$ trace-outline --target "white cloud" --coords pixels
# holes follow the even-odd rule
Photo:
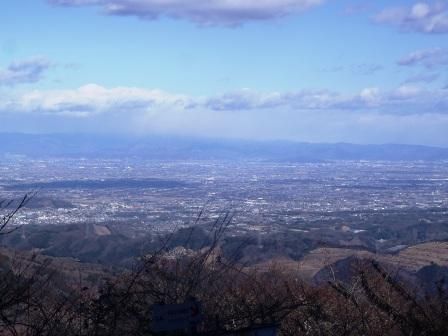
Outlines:
[[[423,93],[422,89],[416,86],[410,85],[403,85],[398,88],[394,91],[392,92],[391,97],[399,100],[403,100],[412,99],[418,97]]]
[[[377,110],[383,113],[446,113],[447,111],[434,110],[434,102],[444,105],[448,104],[447,90],[436,90],[428,91],[414,85],[404,85],[392,91],[382,91],[378,88],[366,88],[355,94],[344,94],[327,90],[304,90],[288,92],[264,92],[246,89],[208,97],[198,97],[172,93],[154,89],[147,89],[128,87],[107,88],[94,84],[89,84],[76,89],[64,90],[40,91],[36,90],[12,97],[6,97],[0,101],[0,111],[13,111],[25,113],[58,114],[87,117],[98,114],[139,112],[146,113],[154,110],[179,111],[218,111],[226,112],[253,111],[287,109],[293,111],[313,110],[328,111],[346,110],[355,111]]]
[[[403,31],[411,31],[429,34],[441,34],[448,33],[448,7],[446,2],[441,1],[431,2],[417,2],[410,6],[404,7],[393,7],[385,9],[375,16],[375,21],[379,23],[389,24],[397,27]]]
[[[360,94],[360,98],[367,103],[371,104],[375,104],[379,100],[380,96],[380,90],[377,88],[365,88],[367,89],[363,89]]]
[[[171,17],[177,19],[184,19],[198,23],[202,25],[226,25],[233,26],[242,24],[251,21],[267,20],[274,19],[306,10],[321,4],[325,0],[209,0],[205,1],[199,0],[47,0],[53,4],[63,6],[95,6],[101,8],[106,15],[133,16],[147,20],[154,20],[161,16]]]
[[[118,111],[122,112],[131,111],[147,111],[153,106],[168,106],[172,108],[176,106],[183,106],[188,103],[188,98],[181,95],[175,95],[166,93],[160,90],[151,90],[136,88],[120,87],[109,89],[103,87],[95,84],[89,84],[73,90],[39,91],[33,91],[11,99],[5,102],[10,110],[28,113],[32,112],[46,114],[62,114],[67,116],[84,117],[88,117],[96,114],[109,113]]]
[[[426,17],[431,13],[431,9],[429,5],[426,3],[416,3],[411,9],[410,17],[414,19],[422,19]]]

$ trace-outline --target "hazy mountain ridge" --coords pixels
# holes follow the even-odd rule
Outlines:
[[[135,158],[163,160],[212,160],[255,160],[297,162],[313,162],[339,160],[371,160],[402,161],[425,160],[429,161],[440,160],[448,160],[448,148],[444,148],[414,145],[386,144],[382,145],[362,145],[343,143],[330,144],[306,143],[282,141],[255,141],[204,139],[189,137],[173,137],[161,136],[139,137],[62,134],[38,135],[11,133],[0,133],[0,155],[24,155],[30,157],[74,157]]]

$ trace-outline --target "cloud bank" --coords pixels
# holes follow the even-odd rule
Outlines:
[[[67,90],[33,91],[14,96],[4,97],[0,103],[0,112],[12,111],[20,113],[57,114],[69,117],[89,117],[95,115],[113,113],[130,113],[134,112],[143,113],[154,110],[177,111],[202,111],[235,113],[253,111],[285,109],[293,111],[351,111],[355,112],[370,111],[377,111],[390,114],[403,114],[448,113],[448,90],[425,90],[415,85],[404,85],[390,91],[382,91],[377,88],[366,88],[355,94],[344,94],[328,90],[303,90],[288,92],[267,92],[245,89],[209,97],[198,97],[166,92],[161,90],[126,87],[106,88],[96,84],[87,84],[77,89]]]
[[[36,91],[0,97],[0,116],[3,122],[0,131],[5,131],[3,126],[7,125],[7,131],[52,132],[56,129],[61,132],[99,132],[141,134],[167,134],[256,139],[278,139],[323,142],[383,143],[387,142],[424,144],[448,146],[448,90],[427,90],[411,85],[402,86],[390,91],[382,91],[377,88],[366,88],[355,94],[345,94],[328,90],[301,90],[293,92],[264,92],[246,89],[209,97],[193,96],[139,88],[125,87],[106,88],[95,84],[88,84],[77,89],[69,90]]]
[[[7,68],[3,69],[0,68],[0,86],[12,86],[20,84],[33,83],[40,81],[45,73],[51,65],[47,59],[40,57],[36,57],[28,59],[11,63]]]
[[[201,25],[214,25],[235,26],[243,24],[250,21],[271,20],[304,11],[321,4],[325,0],[209,0],[205,1],[197,0],[48,0],[52,5],[67,6],[92,6],[99,7],[105,15],[128,16],[134,16],[144,20],[154,20],[160,17],[167,17],[192,21]]]
[[[385,9],[379,13],[374,18],[376,22],[390,25],[398,27],[400,30],[408,32],[416,32],[428,34],[444,34],[448,33],[448,6],[446,2],[442,1],[438,1],[436,2],[417,2],[410,6],[393,7]]]

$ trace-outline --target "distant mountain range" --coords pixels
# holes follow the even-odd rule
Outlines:
[[[344,143],[328,144],[305,143],[282,141],[255,141],[204,139],[189,137],[173,137],[161,136],[137,137],[73,134],[60,134],[38,135],[7,133],[0,133],[0,156],[23,155],[34,158],[62,157],[109,158],[134,158],[164,160],[256,160],[282,162],[316,162],[336,160],[373,160],[409,161],[420,160],[428,161],[443,160],[448,160],[448,148],[431,147],[427,146],[391,144],[379,145],[361,145]]]

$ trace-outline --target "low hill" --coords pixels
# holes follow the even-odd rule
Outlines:
[[[89,263],[82,263],[72,258],[59,258],[43,255],[37,252],[25,251],[20,251],[2,247],[0,250],[0,269],[3,272],[10,270],[17,274],[30,275],[38,269],[43,269],[43,273],[51,276],[53,282],[58,283],[61,287],[72,286],[79,286],[80,280],[84,285],[91,286],[98,286],[102,284],[105,279],[111,279],[116,273],[110,268],[101,265]]]
[[[47,256],[71,258],[78,261],[90,263],[97,263],[109,265],[126,265],[132,263],[137,256],[141,255],[145,245],[146,241],[142,239],[140,240],[132,239],[103,225],[87,223],[88,224],[54,225],[47,225],[43,226],[31,225],[23,226],[19,229],[11,234],[0,237],[2,245],[8,247],[24,251],[37,251]]]
[[[397,269],[402,269],[414,274],[424,267],[434,263],[443,266],[448,266],[448,242],[428,242],[404,248],[400,252],[392,254],[376,254],[363,250],[340,248],[319,248],[312,251],[303,258],[297,263],[297,267],[301,270],[301,274],[306,278],[312,278],[321,270],[326,267],[346,258],[355,257],[363,259],[374,259],[386,264],[392,265]]]

